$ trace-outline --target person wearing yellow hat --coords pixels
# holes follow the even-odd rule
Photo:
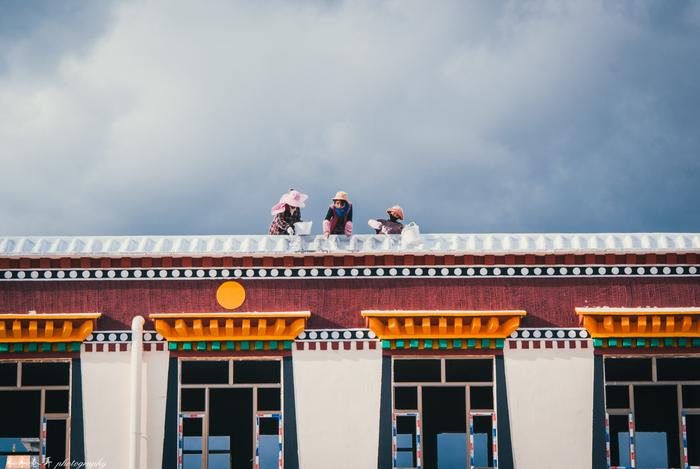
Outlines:
[[[389,216],[389,220],[383,219],[370,219],[367,224],[372,228],[374,228],[377,234],[401,234],[404,225],[398,220],[403,220],[404,216],[403,210],[400,206],[396,205],[387,209],[386,211]]]
[[[352,232],[352,204],[349,202],[347,193],[343,191],[338,191],[333,198],[333,203],[329,207],[323,223],[323,234],[326,239],[331,234],[351,236]]]

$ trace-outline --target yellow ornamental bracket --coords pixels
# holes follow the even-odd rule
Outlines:
[[[306,321],[312,314],[307,311],[300,312],[267,312],[263,313],[251,312],[189,313],[174,313],[152,314],[148,316],[154,321],[156,331],[167,340],[175,342],[224,341],[276,341],[293,340],[305,329]]]
[[[521,318],[528,314],[522,310],[474,311],[406,311],[402,310],[392,311],[377,311],[371,310],[361,312],[369,327],[381,340],[413,339],[505,339],[519,327]]]
[[[575,308],[581,324],[589,333],[592,338],[623,338],[627,337],[646,338],[700,337],[700,308],[694,307],[668,308],[654,308],[650,307],[638,308],[612,308],[608,307],[592,308]]]
[[[97,319],[101,317],[101,313],[47,314],[25,313],[27,314],[0,314],[0,342],[9,343],[20,343],[24,342],[39,343],[74,342],[82,342],[93,332]]]

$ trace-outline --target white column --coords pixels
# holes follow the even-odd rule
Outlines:
[[[135,316],[132,321],[132,333],[130,375],[129,438],[129,469],[139,469],[139,451],[141,427],[140,418],[142,406],[141,399],[142,366],[143,356],[143,330],[144,318],[141,316]]]

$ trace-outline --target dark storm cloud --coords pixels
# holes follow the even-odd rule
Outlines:
[[[404,206],[408,217],[429,232],[566,231],[697,231],[700,227],[700,101],[700,7],[693,3],[517,2],[349,2],[242,3],[136,2],[111,4],[111,9],[80,14],[99,19],[84,28],[78,16],[58,10],[44,12],[42,20],[20,19],[0,35],[0,48],[8,66],[0,75],[0,156],[7,183],[0,188],[2,234],[118,234],[265,233],[270,209],[285,189],[294,187],[312,195],[303,215],[319,224],[330,196],[340,189],[350,192],[359,231],[366,232],[365,220],[397,202]],[[70,29],[61,45],[40,56],[47,30]]]

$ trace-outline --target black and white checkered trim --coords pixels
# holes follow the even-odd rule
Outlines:
[[[95,331],[88,336],[83,343],[102,344],[110,344],[131,343],[132,339],[132,331],[128,330],[115,330],[111,331]],[[143,343],[156,343],[165,342],[165,339],[159,334],[154,331],[143,331]]]
[[[300,342],[319,341],[329,342],[330,341],[355,341],[371,339],[376,339],[375,333],[368,329],[352,328],[350,329],[307,329],[299,334],[299,336],[295,340]]]
[[[561,340],[584,339],[589,339],[590,337],[586,329],[582,328],[519,328],[510,335],[509,340]]]
[[[153,268],[103,269],[22,269],[0,270],[0,281],[113,280],[175,280],[230,279],[297,279],[318,278],[327,279],[350,278],[469,278],[598,277],[659,277],[696,276],[700,274],[700,266],[696,265],[558,265],[520,266],[446,266],[320,267],[260,268]]]

